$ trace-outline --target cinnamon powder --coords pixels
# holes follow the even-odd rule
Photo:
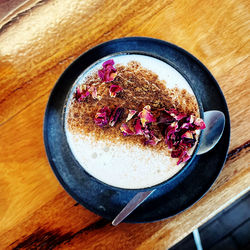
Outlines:
[[[144,136],[123,136],[120,130],[121,123],[124,123],[127,117],[129,109],[137,110],[139,113],[146,105],[150,105],[152,114],[156,117],[159,115],[159,109],[165,108],[167,110],[173,108],[188,115],[193,114],[197,117],[199,117],[198,105],[195,97],[185,90],[176,88],[172,89],[168,89],[168,83],[161,81],[155,73],[143,67],[137,61],[132,61],[125,66],[117,64],[116,67],[118,73],[115,79],[109,83],[102,83],[96,72],[87,78],[85,84],[89,85],[96,84],[97,92],[101,96],[101,100],[94,99],[89,95],[82,103],[74,99],[71,100],[66,119],[69,130],[73,133],[82,134],[95,136],[96,140],[105,139],[114,143],[118,140],[124,143],[135,144],[135,142],[139,146],[143,146]],[[94,122],[94,118],[98,110],[107,105],[111,110],[118,106],[125,108],[124,114],[114,127],[109,126],[102,128],[98,127]],[[109,87],[113,84],[123,87],[123,91],[117,94],[115,98],[110,97],[109,92]],[[162,150],[163,148],[167,148],[163,140],[153,147],[151,146],[155,150]],[[154,130],[156,136],[161,137],[159,130],[157,125],[151,125],[151,129]],[[133,129],[134,125],[134,119],[132,119],[126,124]]]

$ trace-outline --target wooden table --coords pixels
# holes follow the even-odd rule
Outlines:
[[[249,166],[250,159],[249,148],[250,141],[249,128],[249,33],[250,4],[247,0],[194,1],[150,0],[46,0],[36,1],[22,1],[25,2],[0,21],[0,165],[0,249],[40,248],[105,249],[165,249],[173,245],[249,190],[250,175]],[[232,131],[230,148],[226,164],[218,179],[206,196],[188,210],[168,220],[147,224],[124,224],[114,227],[110,223],[77,204],[62,188],[53,173],[47,160],[43,143],[43,116],[50,91],[58,78],[68,65],[83,52],[104,41],[125,36],[147,36],[162,39],[176,44],[191,52],[206,65],[218,81],[225,95],[230,110]]]

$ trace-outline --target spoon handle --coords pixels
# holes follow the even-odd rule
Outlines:
[[[156,190],[149,190],[151,191],[141,192],[137,193],[129,202],[115,218],[112,222],[112,225],[115,226],[119,224],[121,222],[133,211],[148,197]]]

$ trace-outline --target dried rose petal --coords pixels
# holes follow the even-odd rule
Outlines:
[[[184,118],[185,116],[186,118],[186,114],[179,112],[178,111],[174,109],[170,109],[169,111],[165,110],[167,113],[171,115],[174,119],[178,121]]]
[[[173,149],[171,153],[171,157],[175,158],[179,158],[177,164],[184,162],[191,158],[187,150],[191,148],[195,145],[196,140],[195,135],[195,129],[205,129],[205,124],[201,118],[197,118],[193,115],[188,116],[185,114],[178,111],[174,109],[167,110],[163,109],[158,119],[158,125],[161,129],[164,136],[165,142],[168,146],[169,149]]]
[[[178,122],[176,121],[172,123],[167,127],[167,129],[165,131],[165,142],[168,146],[169,150],[170,149],[179,142],[176,140],[176,136],[175,133],[177,132],[178,126]]]
[[[171,138],[169,137],[174,134],[176,132],[178,128],[178,123],[176,122],[174,122],[170,124],[167,128],[165,132],[166,138],[167,140]]]
[[[112,112],[109,123],[109,125],[113,127],[117,122],[122,115],[124,111],[124,108],[118,107]]]
[[[93,99],[98,99],[97,92],[97,90],[95,86],[91,85],[92,86],[86,85],[82,85],[81,87],[77,87],[76,90],[75,97],[77,101],[81,102],[85,100],[86,98],[87,97],[91,95]]]
[[[160,139],[155,136],[153,131],[149,131],[149,133],[145,134],[146,139],[144,143],[146,144],[144,145],[148,145],[149,144],[153,146],[157,145],[159,141],[160,143],[161,139]]]
[[[194,122],[194,123],[197,127],[198,129],[202,129],[201,130],[206,128],[205,122],[200,118],[196,118]]]
[[[194,130],[194,125],[191,123],[183,123],[180,128],[181,130],[185,129],[186,130]]]
[[[135,110],[129,110],[128,116],[126,120],[126,122],[127,122],[133,118],[133,116],[138,112]]]
[[[181,155],[179,157],[179,161],[178,159],[177,165],[181,164],[180,163],[188,161],[191,157],[188,153],[187,151],[183,151]]]
[[[120,128],[120,129],[124,136],[132,135],[136,134],[126,125],[128,124],[123,123]]]
[[[97,88],[96,87],[92,85],[91,88],[90,86],[88,90],[91,94],[93,99],[98,99],[97,92]]]
[[[193,133],[190,131],[186,131],[182,136],[181,134],[181,138],[194,139]]]
[[[182,139],[179,143],[179,146],[184,146],[186,149],[191,148],[194,146],[196,140],[194,139],[187,139],[186,138]]]
[[[111,97],[116,97],[117,93],[121,92],[123,89],[123,88],[118,85],[111,85],[109,89],[109,93]]]
[[[82,102],[86,97],[90,95],[89,90],[88,92],[88,87],[85,86],[87,85],[83,85],[82,88],[78,87],[76,88],[76,92],[74,96],[75,98],[78,102]]]
[[[195,119],[195,116],[193,115],[189,115],[191,116],[187,117],[187,122],[191,123],[192,125]]]
[[[102,65],[104,67],[100,70],[98,70],[98,74],[102,81],[107,82],[113,81],[116,75],[116,69],[112,66],[114,65],[114,61],[113,59],[105,61]]]
[[[157,123],[160,124],[168,124],[173,122],[174,120],[175,122],[175,118],[172,116],[167,112],[165,111],[167,110],[162,110],[160,115],[157,120]]]
[[[184,146],[187,148],[192,148],[194,145],[196,140],[193,133],[190,131],[186,131],[181,137],[181,139],[179,145]]]
[[[114,60],[112,59],[105,61],[102,65],[104,68],[109,67],[111,67],[112,68],[114,64]],[[115,68],[114,69],[115,71]]]
[[[178,148],[173,150],[172,149],[171,156],[173,158],[179,158],[183,152],[184,150],[185,152],[185,147],[183,146],[178,146]]]
[[[143,135],[143,132],[141,124],[140,119],[137,119],[135,125],[135,134],[138,135]]]
[[[143,127],[146,127],[144,126],[148,123],[156,122],[156,118],[152,115],[150,111],[151,111],[151,107],[148,105],[146,105],[143,109],[138,115],[140,117],[141,121]]]
[[[104,107],[97,112],[94,119],[95,124],[101,127],[103,127],[108,124],[110,115],[111,112],[109,108],[105,106],[106,107]]]

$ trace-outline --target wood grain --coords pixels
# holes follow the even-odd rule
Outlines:
[[[2,0],[0,3],[0,23],[4,24],[4,23],[8,22],[7,19],[8,15],[9,16],[9,20],[12,18],[10,17],[13,13],[14,12],[18,9],[19,9],[19,7],[25,3],[25,0]]]
[[[73,249],[165,249],[172,245],[220,211],[249,189],[250,172],[249,167],[249,100],[249,28],[249,2],[243,0],[197,1],[162,1],[136,0],[126,1],[108,0],[104,1],[96,0],[48,0],[44,1],[30,1],[26,8],[20,9],[8,20],[0,21],[0,175],[0,249],[58,248]],[[131,224],[123,224],[113,228],[110,223],[77,204],[61,187],[53,174],[46,158],[43,142],[42,130],[44,110],[51,90],[59,76],[72,61],[86,50],[104,41],[125,36],[148,36],[170,41],[191,52],[207,66],[219,82],[227,101],[230,113],[232,129],[230,149],[226,164],[218,179],[206,196],[188,210],[168,220],[155,223],[135,225]]]

